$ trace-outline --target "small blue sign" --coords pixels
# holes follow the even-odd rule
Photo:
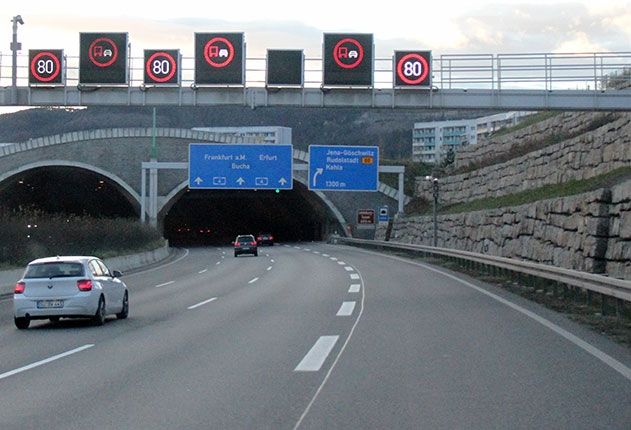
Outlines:
[[[339,191],[377,191],[378,184],[379,148],[375,146],[345,146],[339,145],[335,146],[309,145],[309,190]]]
[[[387,206],[383,206],[379,208],[378,219],[379,222],[388,222],[389,220],[389,207]]]
[[[189,189],[292,189],[293,185],[293,149],[292,145],[234,144],[194,144],[189,144]]]

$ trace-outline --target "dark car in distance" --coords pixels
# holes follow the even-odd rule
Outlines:
[[[258,253],[258,247],[256,239],[253,235],[238,235],[233,243],[234,249],[234,256],[236,257],[241,254],[252,254],[257,257]]]
[[[274,238],[272,234],[270,233],[259,233],[257,236],[257,242],[259,246],[270,245],[268,246],[273,246],[274,244]]]

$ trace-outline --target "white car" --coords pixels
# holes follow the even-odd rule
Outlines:
[[[126,319],[129,312],[129,296],[126,284],[119,279],[122,275],[119,271],[111,271],[99,258],[91,256],[59,256],[38,259],[29,263],[22,277],[16,284],[13,297],[15,326],[19,329],[27,329],[31,320],[48,319],[55,322],[62,318],[90,318],[95,325],[103,325],[108,314],[115,314],[118,319]]]

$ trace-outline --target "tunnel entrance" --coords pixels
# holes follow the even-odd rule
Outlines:
[[[294,181],[294,189],[277,191],[270,190],[183,190],[164,218],[164,235],[173,246],[181,246],[218,244],[223,245],[228,244],[239,234],[257,234],[261,232],[271,233],[278,242],[323,240],[330,230],[337,228],[338,223],[330,213],[326,205],[303,185]]]
[[[138,218],[137,213],[130,201],[121,191],[120,187],[115,183],[102,175],[83,168],[68,166],[47,166],[30,169],[15,175],[0,183],[0,209],[9,212],[30,212],[35,211],[53,214],[58,214],[113,218]]]

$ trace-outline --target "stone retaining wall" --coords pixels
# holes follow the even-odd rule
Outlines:
[[[622,113],[562,112],[552,117],[523,128],[497,137],[481,138],[476,145],[467,146],[459,149],[455,156],[454,169],[468,168],[472,165],[477,165],[487,163],[491,160],[503,155],[508,155],[517,147],[526,147],[534,145],[546,140],[558,138],[562,136],[575,136],[593,128],[594,124],[601,122],[605,119],[613,121],[629,114]]]
[[[515,258],[577,270],[603,274],[624,279],[631,279],[631,180],[614,187],[569,197],[545,200],[522,206],[442,216],[438,218],[438,246],[499,256]],[[433,229],[432,217],[404,217],[395,221],[390,240],[407,243],[431,245]],[[379,229],[375,239],[383,240],[386,231]]]
[[[619,114],[617,119],[595,130],[527,154],[509,161],[462,174],[440,178],[440,200],[442,204],[454,204],[484,198],[501,196],[530,190],[547,185],[563,183],[573,180],[587,179],[623,167],[631,166],[631,114]],[[429,182],[417,177],[416,195],[431,200],[431,191]]]

